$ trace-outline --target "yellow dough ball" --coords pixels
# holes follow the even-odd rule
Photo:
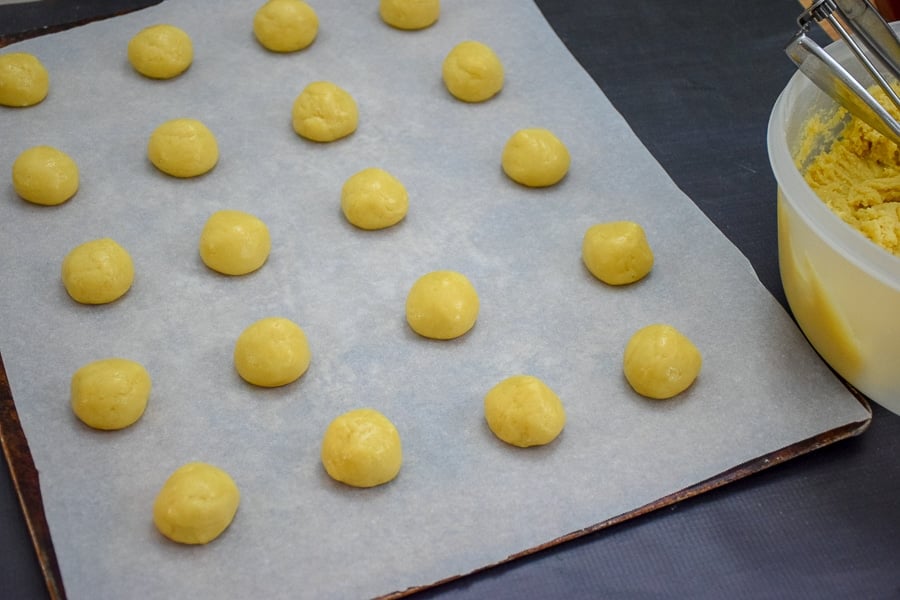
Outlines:
[[[343,214],[350,223],[362,229],[371,230],[387,228],[401,221],[408,212],[408,193],[402,183],[388,172],[378,168],[368,168],[353,175],[344,184],[341,195],[341,206]]]
[[[674,327],[664,324],[653,324],[638,330],[629,341],[624,352],[624,374],[629,383],[636,392],[649,398],[658,399],[670,398],[686,390],[694,381],[700,372],[702,364],[702,354],[691,341]]]
[[[380,15],[384,22],[396,28],[406,30],[417,30],[427,28],[436,22],[440,14],[440,0],[381,0],[379,9]]]
[[[253,32],[259,43],[268,50],[276,52],[294,52],[305,48],[312,44],[317,35],[319,24],[317,14],[311,6],[302,0],[269,0],[258,9],[253,19]]]
[[[73,159],[65,153],[53,147],[41,145],[30,148],[22,152],[14,162],[12,169],[13,186],[17,194],[27,201],[41,205],[59,205],[74,196],[79,186],[79,170]]]
[[[502,153],[502,168],[511,179],[521,184],[531,187],[544,187],[556,184],[567,174],[570,164],[570,155],[565,145],[549,130],[538,128],[518,130],[508,141]]]
[[[311,354],[306,336],[300,327],[288,319],[279,317],[268,317],[260,320],[247,327],[238,338],[234,350],[234,363],[239,374],[246,382],[263,387],[277,387],[293,382],[305,373],[310,363]]]
[[[151,134],[147,149],[148,156],[153,165],[163,172],[174,177],[187,178],[198,176],[210,171],[216,164],[219,156],[217,142],[211,131],[199,120],[187,118],[179,118],[162,123]]]
[[[558,396],[540,379],[527,375],[516,375],[503,380],[492,388],[484,397],[484,411],[486,420],[491,430],[499,439],[514,446],[525,447],[549,444],[560,434],[566,423],[566,414],[562,403]]]
[[[639,224],[628,220],[595,224],[587,230],[583,238],[582,251],[583,262],[591,273],[600,280],[611,285],[623,285],[635,282],[646,276],[652,269],[654,262],[654,256],[643,229]]]
[[[504,67],[493,50],[485,44],[475,41],[464,41],[453,48],[444,60],[442,68],[442,78],[449,92],[458,99],[468,102],[481,102],[492,98],[502,89],[504,82]]]
[[[295,132],[306,139],[318,142],[330,142],[348,136],[356,130],[358,123],[358,110],[356,102],[350,94],[333,83],[324,81],[310,83],[295,99],[292,109],[292,122]]]
[[[240,492],[232,477],[225,471],[215,466],[200,462],[190,462],[175,470],[161,488],[153,504],[153,521],[159,532],[173,541],[184,544],[205,544],[217,538],[232,523],[240,502]]]
[[[191,66],[193,58],[193,46],[190,36],[183,30],[175,26],[167,24],[158,24],[143,29],[130,39],[127,48],[128,60],[137,72],[149,78],[158,79],[168,79],[173,78],[181,74]]]
[[[428,338],[445,340],[458,337],[469,331],[475,324],[479,310],[479,299],[475,289],[469,280],[460,273],[452,271],[436,271],[427,274],[418,279],[411,288],[406,301],[406,316],[408,324],[418,334]]]
[[[259,269],[267,260],[271,247],[271,241],[268,229],[263,221],[251,214],[236,210],[220,210],[211,215],[204,226],[200,239],[199,250],[202,260],[210,268],[225,275],[243,275]]]
[[[77,370],[71,380],[71,407],[78,418],[92,428],[104,430],[116,430],[125,428],[136,422],[143,414],[147,405],[152,386],[151,377],[142,365],[134,361],[121,358],[109,358],[88,363]]]
[[[71,250],[64,259],[61,268],[61,278],[67,292],[75,301],[86,304],[103,304],[115,301],[127,292],[133,283],[134,271],[132,260],[127,251],[111,238],[102,238],[83,243]]]
[[[402,462],[402,447],[399,433],[391,421],[378,411],[372,409],[364,408],[350,411],[335,418],[329,425],[324,434],[321,449],[321,459],[324,467],[329,476],[338,481],[352,486],[365,488],[377,486],[393,480],[399,472]]]
[[[0,105],[12,107],[28,107],[39,103],[46,98],[49,90],[49,76],[47,70],[36,56],[26,53],[9,53],[0,55]]]

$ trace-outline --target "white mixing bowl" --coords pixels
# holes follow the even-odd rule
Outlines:
[[[867,397],[895,413],[900,414],[900,259],[879,247],[844,222],[825,205],[803,179],[794,158],[801,142],[808,119],[818,111],[836,111],[836,104],[799,71],[792,78],[775,103],[768,126],[768,154],[778,186],[777,208],[780,272],[787,299],[798,324],[813,346],[835,371]],[[828,46],[828,51],[858,77],[862,70],[842,41]],[[816,145],[825,149],[835,135],[825,135]]]

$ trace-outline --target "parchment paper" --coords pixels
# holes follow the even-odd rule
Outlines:
[[[33,144],[51,144],[74,156],[83,180],[77,196],[60,207],[37,207],[18,199],[8,178],[0,189],[0,344],[16,404],[40,473],[46,512],[70,598],[283,597],[368,597],[428,584],[479,568],[641,506],[749,460],[868,415],[810,348],[786,314],[757,280],[747,261],[675,186],[551,30],[534,4],[513,0],[444,2],[440,22],[423,32],[401,32],[379,21],[376,2],[319,2],[320,36],[308,50],[290,55],[268,54],[251,37],[254,3],[166,1],[158,7],[11,46],[37,54],[51,73],[51,95],[38,107],[0,111],[0,163],[8,174],[16,155]],[[207,547],[185,547],[167,541],[153,529],[150,506],[172,470],[195,459],[227,469],[240,486],[243,500],[231,528]],[[373,489],[355,489],[330,481],[318,461],[320,437],[332,417],[361,406],[375,407],[393,420],[403,437],[405,465],[395,482]],[[68,406],[70,375],[84,363],[112,355],[143,362],[154,379],[151,401],[141,422],[121,432],[94,432],[77,421]],[[704,353],[704,369],[692,389],[668,402],[649,401],[633,394],[621,373],[622,349],[635,329],[654,322],[668,322],[686,333]],[[517,372],[540,376],[565,402],[569,424],[551,445],[522,451],[494,439],[483,420],[482,395],[499,380]],[[305,329],[314,355],[310,369],[297,383],[269,391],[242,382],[232,366],[233,343],[245,326],[264,316],[286,316]],[[405,293],[417,277],[436,268],[462,271],[474,282],[483,306],[475,329],[456,341],[436,342],[417,337],[404,322]],[[109,306],[82,306],[69,299],[58,277],[62,257],[77,244],[106,235],[119,241],[134,257],[137,279],[126,296]],[[270,225],[272,256],[259,272],[235,279],[218,275],[203,266],[196,249],[205,218],[221,207],[251,211]],[[593,279],[580,262],[580,240],[590,224],[621,218],[642,223],[657,257],[653,273],[639,284],[615,289]],[[157,172],[144,156],[148,135],[159,123],[174,117],[201,118],[217,136],[222,158],[212,173],[194,180],[177,180]],[[409,218],[389,231],[363,232],[344,222],[338,204],[345,178],[369,165],[385,168],[404,182],[411,196]],[[361,109],[359,130],[332,145],[306,142],[290,129],[290,105],[306,83],[330,79],[354,95]],[[569,175],[556,187],[534,191],[511,182],[499,168],[503,144],[518,128],[551,128],[574,157]],[[492,46],[506,66],[506,88],[485,104],[463,104],[446,93],[439,76],[442,59],[456,43],[473,38]],[[184,76],[165,82],[143,79],[126,63],[125,44],[140,28],[160,22],[176,23],[193,37],[196,60]]]

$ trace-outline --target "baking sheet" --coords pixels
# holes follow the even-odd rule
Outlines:
[[[318,41],[302,54],[267,54],[253,41],[249,26],[255,8],[236,2],[193,3],[168,0],[158,7],[9,47],[37,53],[51,72],[51,96],[37,108],[2,111],[0,163],[10,166],[20,151],[42,142],[70,152],[81,168],[82,188],[72,201],[55,209],[28,205],[6,183],[0,208],[1,347],[16,405],[41,477],[46,512],[68,595],[73,598],[207,596],[369,597],[424,585],[479,568],[623,514],[800,440],[869,417],[865,410],[816,357],[783,310],[759,284],[746,260],[671,182],[529,2],[445,2],[439,24],[422,32],[400,32],[381,25],[376,12],[346,1],[315,6],[322,22]],[[236,522],[220,539],[203,548],[176,547],[156,534],[149,516],[153,498],[170,471],[191,459],[211,462],[229,470],[243,491]],[[357,406],[377,407],[394,421],[403,437],[405,462],[398,480],[378,489],[354,490],[329,481],[317,461],[320,436],[331,417]],[[155,381],[151,403],[142,421],[127,431],[101,434],[81,426],[68,409],[68,378],[85,361],[118,354],[144,362]],[[524,452],[492,438],[480,414],[483,392],[504,377],[521,371],[542,377],[564,400],[570,421],[556,443]],[[670,402],[651,402],[633,395],[621,374],[621,352],[631,332],[659,320],[684,330],[704,352],[704,369],[694,388]],[[243,384],[230,365],[233,342],[246,324],[269,315],[288,316],[305,328],[314,353],[310,370],[299,382],[274,391]],[[419,275],[438,268],[462,270],[474,282],[483,303],[479,323],[464,339],[431,342],[411,334],[402,318],[406,290]],[[126,297],[111,306],[86,307],[70,301],[57,278],[61,259],[74,245],[102,235],[118,239],[136,260],[136,283]],[[223,278],[204,268],[195,249],[207,215],[220,208],[248,209],[269,223],[274,253],[261,271],[243,278]],[[628,288],[609,288],[593,279],[580,263],[580,238],[591,223],[617,219],[635,219],[646,228],[658,260],[649,278]],[[212,173],[196,180],[178,181],[157,173],[143,155],[147,136],[159,122],[184,115],[202,119],[218,136],[222,160]],[[383,166],[404,181],[412,196],[409,218],[390,231],[362,232],[343,222],[337,201],[345,178],[367,166]],[[507,180],[498,166],[502,146],[516,128],[547,126],[568,145],[574,160],[568,177],[553,189],[529,190]],[[352,93],[360,104],[360,129],[333,145],[308,144],[290,129],[290,104],[307,82],[331,79]],[[500,96],[480,106],[455,102],[441,86],[440,62],[452,46],[467,38],[491,44],[506,65],[507,84]],[[195,63],[184,76],[169,82],[146,81],[129,69],[123,49],[136,30],[161,21],[186,28],[195,42]]]

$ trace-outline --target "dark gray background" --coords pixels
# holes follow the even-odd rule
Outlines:
[[[419,594],[416,598],[609,598],[900,598],[900,418],[875,405],[873,423],[864,435],[838,443],[706,494],[543,552]],[[601,0],[536,0],[549,22],[672,178],[749,258],[763,283],[781,303],[785,302],[778,274],[775,211],[775,186],[765,147],[766,124],[774,100],[795,70],[782,49],[796,29],[800,6],[792,0],[717,0],[628,2]],[[4,460],[0,464],[0,598],[43,598],[47,593]],[[0,36],[16,35],[133,7],[154,4],[155,0],[46,1],[0,7]]]

